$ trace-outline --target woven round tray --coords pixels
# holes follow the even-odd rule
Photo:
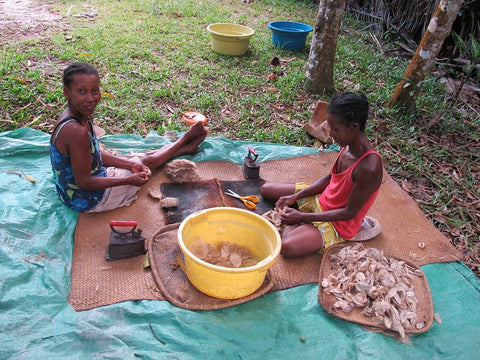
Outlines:
[[[387,331],[391,330],[377,322],[371,317],[361,314],[362,308],[355,307],[349,314],[340,309],[333,308],[333,306],[337,300],[334,295],[325,293],[321,283],[324,278],[328,277],[332,273],[336,271],[330,259],[330,256],[339,252],[343,247],[356,245],[353,243],[344,243],[339,245],[331,246],[325,251],[320,268],[319,279],[319,283],[318,300],[323,309],[330,314],[342,319],[357,323],[363,325]],[[431,326],[434,319],[433,303],[428,283],[424,273],[419,267],[411,262],[402,259],[394,258],[397,260],[401,260],[410,266],[415,270],[420,270],[423,276],[413,276],[412,282],[415,294],[418,300],[417,309],[417,314],[418,322],[422,322],[426,325],[420,329],[405,329],[405,333],[425,333]]]
[[[272,289],[273,283],[269,270],[263,283],[255,292],[247,296],[233,300],[214,298],[200,292],[192,285],[180,267],[172,266],[176,261],[179,256],[183,256],[178,244],[177,238],[178,228],[180,223],[163,226],[154,234],[148,244],[148,252],[150,264],[154,280],[163,296],[171,303],[176,306],[190,310],[215,310],[235,306],[252,300],[264,295]]]

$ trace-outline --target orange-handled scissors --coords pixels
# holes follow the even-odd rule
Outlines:
[[[252,210],[256,208],[256,203],[260,202],[259,201],[259,197],[255,195],[241,196],[230,189],[228,189],[225,193],[230,196],[240,199],[244,204],[247,208]]]

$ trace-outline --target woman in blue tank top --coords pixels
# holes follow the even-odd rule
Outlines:
[[[152,170],[156,169],[162,166],[169,160],[178,156],[196,153],[200,144],[206,137],[207,131],[200,122],[194,125],[182,136],[176,141],[136,159],[130,159],[113,155],[100,149],[95,133],[93,123],[93,117],[94,111],[101,99],[100,78],[97,69],[88,63],[73,63],[64,70],[63,76],[64,94],[67,100],[67,109],[61,114],[53,131],[50,144],[50,152],[54,181],[62,202],[74,210],[85,212],[98,212],[111,210],[117,206],[125,206],[135,199],[133,195],[141,186],[147,182]],[[119,169],[126,169],[123,171],[115,171]]]

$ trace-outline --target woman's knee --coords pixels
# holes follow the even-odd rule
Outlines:
[[[297,247],[291,244],[293,243],[284,242],[282,245],[280,253],[284,258],[291,258],[300,256],[302,255],[298,255],[298,247]]]
[[[266,183],[261,186],[260,191],[261,196],[265,198],[271,199],[274,187],[274,183]]]
[[[293,228],[289,231],[284,232],[282,240],[282,245],[281,252],[282,256],[287,258],[292,257],[301,257],[315,252],[323,248],[324,244],[323,237],[316,227],[310,224],[306,224]]]
[[[293,194],[295,190],[295,183],[279,182],[267,182],[261,186],[260,192],[262,197],[266,198],[270,200],[276,200],[282,196],[287,195]]]

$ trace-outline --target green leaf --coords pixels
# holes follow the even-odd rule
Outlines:
[[[455,45],[460,51],[462,53],[466,52],[467,50],[467,45],[463,40],[457,33],[453,31],[451,34]]]
[[[465,74],[469,74],[473,71],[474,67],[472,64],[467,64],[463,66],[462,65],[462,70]]]
[[[471,59],[474,64],[480,63],[480,43],[471,33],[469,39],[470,46],[471,56],[472,54],[472,59]]]

